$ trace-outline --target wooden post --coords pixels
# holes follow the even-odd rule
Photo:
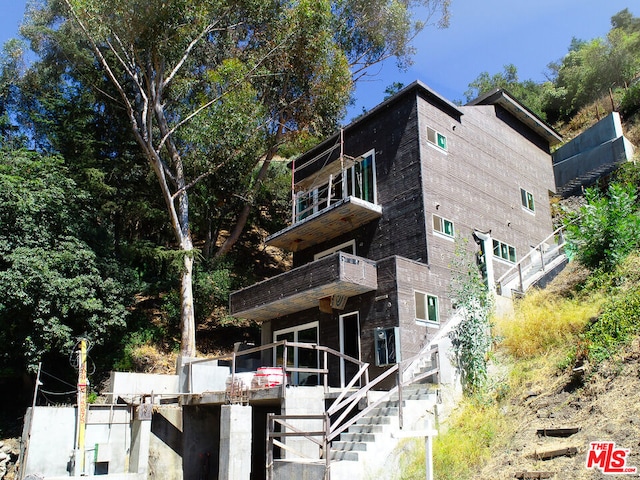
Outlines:
[[[398,392],[399,424],[399,428],[403,430],[403,402],[402,379],[402,375],[401,371],[400,364],[398,364],[397,379]]]
[[[76,437],[77,441],[77,455],[80,457],[75,459],[80,469],[76,470],[76,474],[85,475],[85,432],[87,413],[87,368],[86,364],[87,352],[87,341],[83,337],[80,341],[79,361],[78,366],[79,372],[78,376],[77,405],[78,410],[77,433]]]

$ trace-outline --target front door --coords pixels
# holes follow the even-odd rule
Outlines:
[[[353,358],[360,360],[360,337],[359,312],[353,312],[339,316],[340,343],[340,352]],[[350,361],[340,358],[340,386],[345,387],[358,372],[359,366]],[[359,382],[354,385],[359,386]]]

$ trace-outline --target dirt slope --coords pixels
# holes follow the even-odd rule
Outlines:
[[[640,341],[636,340],[616,358],[600,367],[596,373],[585,373],[582,385],[574,380],[569,373],[553,378],[541,379],[534,384],[527,385],[527,390],[521,397],[513,400],[504,410],[505,414],[516,421],[516,432],[511,438],[506,449],[495,453],[490,462],[475,478],[488,480],[516,478],[516,472],[553,472],[551,477],[540,477],[532,476],[527,478],[550,478],[560,480],[631,478],[640,478]],[[606,475],[597,469],[587,469],[586,462],[590,442],[615,442],[617,448],[630,449],[625,466],[639,467],[635,475],[626,474]],[[537,429],[561,428],[580,427],[579,432],[566,438],[557,438],[538,436]],[[571,456],[561,456],[547,460],[534,459],[535,454],[574,447],[578,452]]]

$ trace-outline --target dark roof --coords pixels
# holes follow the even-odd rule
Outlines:
[[[513,115],[520,121],[543,138],[552,146],[562,142],[562,136],[533,112],[516,100],[514,96],[504,89],[495,89],[487,93],[468,103],[467,106],[484,105],[499,105]]]

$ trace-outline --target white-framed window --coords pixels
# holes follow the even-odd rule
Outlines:
[[[354,255],[356,254],[355,241],[353,239],[349,241],[333,247],[318,253],[314,255],[314,261],[323,258],[332,254],[339,251],[345,252]]]
[[[512,246],[498,240],[493,239],[493,256],[511,263],[516,263],[517,259],[515,247]]]
[[[453,238],[455,235],[454,225],[453,222],[440,216],[433,214],[433,226],[434,232]]]
[[[276,342],[286,340],[290,342],[319,344],[319,322],[312,322],[310,323],[296,326],[285,329],[279,330],[273,332],[273,341]],[[313,349],[300,348],[291,346],[287,346],[287,367],[300,368],[318,368],[319,360],[317,351]],[[291,378],[293,385],[305,384],[309,381],[314,380],[308,380],[313,374],[304,372],[293,372]],[[280,345],[274,350],[274,366],[283,366],[285,354],[284,346]],[[317,374],[314,384],[318,384]]]
[[[447,137],[431,127],[427,127],[427,139],[429,143],[435,146],[444,151],[447,151]]]
[[[535,212],[535,205],[534,198],[533,194],[522,188],[520,188],[521,199],[521,203],[523,208],[530,212]]]
[[[439,322],[438,297],[427,293],[415,290],[414,292],[415,314],[415,319],[417,323],[427,324],[438,324]]]

